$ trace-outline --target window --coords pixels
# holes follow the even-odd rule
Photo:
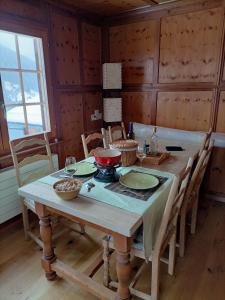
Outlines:
[[[7,122],[8,132],[10,140],[32,134],[40,133],[44,131],[50,131],[50,127],[47,92],[46,88],[45,69],[43,55],[42,39],[36,37],[14,33],[6,31],[0,30],[0,77],[2,90],[4,111]]]

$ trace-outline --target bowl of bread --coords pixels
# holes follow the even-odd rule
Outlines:
[[[71,200],[77,197],[79,193],[82,186],[82,182],[80,180],[76,179],[63,179],[61,180],[56,182],[53,186],[53,188],[57,195],[64,200]]]

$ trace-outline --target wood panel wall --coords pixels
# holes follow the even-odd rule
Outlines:
[[[64,131],[62,125],[62,130],[60,134],[64,142],[64,156],[74,153],[78,158],[83,158],[83,152],[80,141],[80,135],[85,132],[98,131],[102,125],[102,120],[95,121],[91,121],[91,115],[96,110],[102,111],[101,82],[101,27],[94,25],[75,17],[69,13],[52,7],[50,14],[50,21],[52,32],[51,40],[53,46],[51,50],[53,55],[53,63],[55,67],[55,75],[57,93],[60,98],[60,106],[63,107],[65,100],[65,107],[70,102],[73,108],[72,115],[69,108],[63,114],[59,109],[59,124],[63,125],[64,119],[70,118],[73,116],[75,122],[80,122],[78,126],[73,126],[73,130]],[[75,111],[77,96],[82,103],[82,109]],[[68,94],[64,92],[69,92],[70,94],[68,103]]]
[[[211,113],[212,109],[213,97],[214,96],[212,91],[180,91],[178,92],[159,92],[157,102],[157,117],[156,121],[157,125],[164,127],[169,127],[187,130],[191,130],[195,131],[199,130],[207,131],[211,125]]]
[[[163,18],[161,24],[160,51],[159,72],[159,83],[166,83],[195,82],[199,83],[204,82],[216,82],[218,76],[219,54],[220,54],[223,17],[223,11],[220,7],[214,9],[206,10]]]
[[[155,53],[155,43],[156,29],[157,25],[155,20],[145,22],[121,25],[110,28],[110,62],[122,62],[123,66],[123,84],[149,84],[153,82],[153,60]]]
[[[33,28],[37,31],[42,30],[46,31],[48,40],[50,61],[46,61],[46,66],[50,68],[51,78],[47,83],[53,92],[51,97],[54,108],[54,122],[51,122],[51,127],[55,129],[55,134],[52,138],[56,138],[63,141],[60,151],[61,155],[60,161],[62,165],[66,155],[74,155],[78,158],[83,158],[83,153],[80,136],[83,132],[92,132],[100,129],[102,125],[102,121],[91,121],[91,115],[96,110],[102,111],[101,80],[101,56],[102,52],[101,39],[101,26],[96,24],[96,20],[88,15],[83,14],[66,6],[55,3],[52,1],[44,1],[2,0],[0,3],[0,18],[1,22],[14,23],[23,24],[24,28],[28,27]],[[2,152],[3,155],[8,154]]]
[[[182,1],[162,7],[148,12],[128,14],[122,17],[112,18],[105,23],[105,38],[108,42],[105,52],[109,54],[105,59],[111,62],[123,62],[123,88],[122,92],[123,102],[123,118],[126,124],[131,121],[187,130],[207,131],[211,126],[215,132],[225,133],[225,64],[224,29],[225,25],[224,16],[224,0],[207,1],[195,0],[182,6]],[[225,175],[224,155],[225,149],[215,148],[208,173],[208,179],[206,186],[208,191],[213,192],[225,193],[224,189]]]
[[[131,98],[136,99],[144,113],[151,110],[151,123],[156,125],[189,130],[198,130],[207,131],[210,127],[219,132],[225,132],[224,117],[224,92],[220,93],[224,88],[225,70],[222,76],[223,58],[222,52],[224,35],[224,8],[221,1],[215,1],[214,5],[206,1],[198,1],[198,10],[194,10],[192,5],[183,6],[181,10],[163,10],[144,14],[142,18],[134,15],[123,19],[113,19],[112,25],[108,27],[109,45],[109,53],[108,60],[112,62],[121,61],[123,65],[123,92],[125,96],[128,91]],[[127,97],[124,97],[124,119],[128,121],[146,120],[146,118],[137,116],[132,105],[127,105]],[[144,101],[144,94],[149,91],[152,95],[150,101]]]

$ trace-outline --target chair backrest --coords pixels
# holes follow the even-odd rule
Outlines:
[[[196,196],[198,195],[200,188],[202,182],[204,177],[209,160],[213,149],[214,144],[214,140],[210,140],[207,148],[203,150],[201,155],[196,166],[191,178],[185,197],[185,202],[187,201],[186,205]]]
[[[105,130],[103,127],[101,130],[102,133],[93,133],[87,136],[86,138],[84,134],[81,135],[81,136],[84,152],[85,158],[91,157],[89,156],[92,155],[92,151],[95,149],[91,149],[93,150],[89,152],[88,149],[88,144],[93,141],[96,140],[102,140],[104,149],[105,148],[107,148],[106,140],[105,135]]]
[[[111,143],[116,140],[122,139],[126,139],[127,138],[124,124],[125,123],[121,122],[121,126],[119,125],[113,127],[109,126],[108,125],[109,137],[109,142]]]
[[[172,235],[175,231],[177,224],[178,217],[182,204],[186,191],[191,172],[192,167],[193,163],[193,159],[189,158],[184,174],[180,177],[175,177],[173,181],[172,186],[168,198],[164,211],[161,223],[154,247],[154,254],[159,255],[163,252],[167,245]]]
[[[20,187],[34,180],[47,175],[54,172],[54,166],[53,162],[49,143],[47,133],[44,133],[43,136],[45,138],[37,138],[25,139],[17,143],[17,140],[10,140],[10,147],[13,161],[16,173],[16,177],[19,188]],[[44,167],[37,171],[32,171],[32,173],[26,176],[22,175],[22,168],[25,166],[35,162],[42,161],[48,161],[49,168]],[[24,154],[28,147],[32,147],[33,146],[38,146],[45,147],[46,151],[46,154],[36,154],[27,156],[20,161],[19,160],[19,155],[23,153]]]
[[[200,157],[203,151],[204,150],[208,149],[210,142],[212,134],[212,130],[213,131],[211,127],[210,129],[206,134],[204,140],[203,140],[201,148],[198,155],[200,159]]]

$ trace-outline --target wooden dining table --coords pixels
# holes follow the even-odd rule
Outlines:
[[[85,289],[100,299],[114,299],[121,300],[130,299],[130,295],[129,286],[131,273],[130,254],[132,243],[132,238],[139,227],[142,223],[142,219],[140,215],[96,200],[89,197],[79,196],[72,201],[63,201],[56,195],[51,185],[45,183],[37,180],[19,189],[19,195],[28,199],[35,201],[35,206],[36,212],[40,220],[40,233],[44,246],[43,245],[42,266],[48,280],[54,280],[59,276],[79,284]],[[109,289],[102,284],[95,281],[92,277],[94,270],[100,262],[101,257],[82,273],[72,268],[56,257],[52,245],[52,240],[51,215],[52,213],[65,218],[71,221],[92,227],[105,233],[112,235],[116,252],[116,269],[118,281],[118,288],[116,292]],[[189,158],[196,159],[200,148],[198,144],[189,145],[191,144],[179,143],[185,150],[181,153],[175,152],[171,153],[171,156],[160,165],[156,166],[149,165],[144,163],[144,167],[155,169],[172,173],[178,176],[184,171]],[[169,145],[167,141],[165,141],[165,145]],[[171,140],[170,144],[173,144]]]

